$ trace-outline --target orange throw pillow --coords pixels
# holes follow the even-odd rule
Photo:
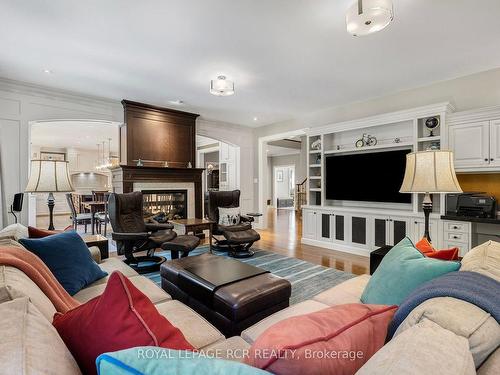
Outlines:
[[[418,242],[415,246],[419,251],[427,257],[437,259],[450,261],[454,260],[458,260],[458,256],[459,250],[457,247],[452,248],[443,250],[436,250],[428,240],[428,239],[424,237]]]
[[[312,375],[319,374],[333,374],[340,375],[354,374],[377,351],[384,345],[389,324],[398,306],[369,305],[361,304],[347,304],[334,306],[329,308],[308,314],[289,318],[275,324],[262,333],[250,348],[249,355],[245,362],[250,365],[279,375],[290,374]]]

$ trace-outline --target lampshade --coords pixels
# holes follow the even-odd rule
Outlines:
[[[346,15],[346,21],[347,31],[354,36],[361,36],[370,34],[381,30],[384,28],[393,20],[394,16],[392,0],[357,0],[349,9]]]
[[[428,151],[415,152],[407,154],[405,176],[400,191],[402,193],[447,193],[462,192],[456,176],[454,168],[453,155],[452,151],[438,150]]]
[[[211,80],[211,82],[210,93],[217,96],[229,96],[234,94],[234,82],[229,80],[227,80],[225,76],[221,75],[222,76],[218,76],[216,80]]]
[[[46,160],[31,160],[31,170],[29,179],[25,191],[28,192],[68,192],[75,191],[71,183],[68,168],[68,161]]]

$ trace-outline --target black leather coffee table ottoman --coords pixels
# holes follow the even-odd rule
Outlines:
[[[289,306],[289,300],[291,293],[291,286],[289,282],[264,270],[233,259],[206,253],[200,255],[169,261],[162,264],[161,269],[161,276],[162,288],[174,298],[191,307],[215,326],[227,337],[238,335],[247,328],[266,317]]]

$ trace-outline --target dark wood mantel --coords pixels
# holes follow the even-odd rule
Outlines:
[[[186,166],[190,163],[196,166],[196,118],[200,115],[192,113],[154,106],[147,104],[123,100],[124,114],[125,123],[120,127],[120,163],[128,165],[135,165],[138,159],[165,162],[170,162],[177,166]]]
[[[178,168],[164,167],[142,166],[142,167],[127,165],[121,165],[112,169],[112,180],[113,190],[118,193],[124,193],[133,192],[133,182],[182,182],[194,184],[195,206],[195,217],[201,219],[202,217],[202,178],[203,168]]]

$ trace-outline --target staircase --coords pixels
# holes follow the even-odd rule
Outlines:
[[[307,199],[306,184],[307,178],[305,178],[303,182],[299,184],[296,184],[295,195],[295,200],[294,198],[295,206],[295,210],[298,215],[302,215],[302,206],[306,204],[307,204]]]

